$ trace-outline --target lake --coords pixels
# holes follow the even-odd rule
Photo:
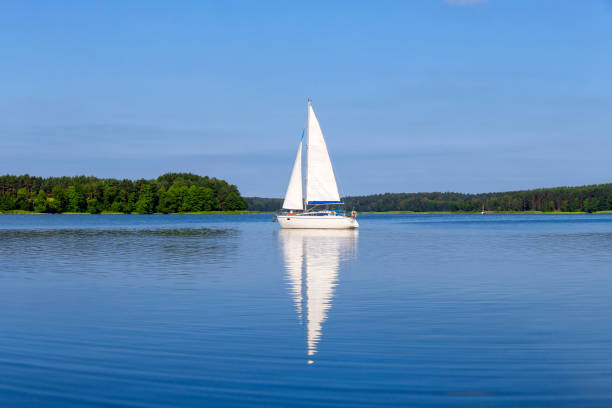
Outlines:
[[[0,215],[0,407],[100,406],[109,407],[275,406],[554,407],[612,407],[612,215],[361,215],[358,231],[280,230],[270,214],[254,215],[90,215]]]

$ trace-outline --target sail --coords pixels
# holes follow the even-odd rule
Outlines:
[[[335,178],[330,158],[320,126],[309,100],[308,109],[308,134],[307,153],[306,200],[308,204],[316,204],[341,203]]]
[[[299,210],[303,209],[302,188],[302,158],[301,160],[302,152],[302,141],[300,141],[298,150],[285,197],[282,208],[287,209]]]

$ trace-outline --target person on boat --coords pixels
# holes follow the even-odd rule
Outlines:
[[[353,209],[351,213],[351,217],[355,219],[357,216],[357,212]]]

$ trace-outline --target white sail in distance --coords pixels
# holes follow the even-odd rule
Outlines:
[[[308,105],[308,130],[307,153],[306,180],[306,198],[307,204],[316,204],[341,203],[335,178],[331,162],[325,141],[318,121],[310,102],[309,100]]]
[[[284,209],[301,210],[303,209],[302,186],[302,141],[300,141],[298,150],[291,175],[289,183],[282,208]]]

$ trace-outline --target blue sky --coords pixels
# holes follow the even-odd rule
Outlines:
[[[342,194],[429,191],[487,192],[550,186],[612,182],[612,0],[488,0],[425,0],[421,1],[279,2],[21,1],[0,3],[0,173],[47,176],[87,174],[100,177],[151,178],[172,170],[220,177],[238,185],[244,195],[283,196],[306,115],[306,98],[311,97],[325,133]]]

